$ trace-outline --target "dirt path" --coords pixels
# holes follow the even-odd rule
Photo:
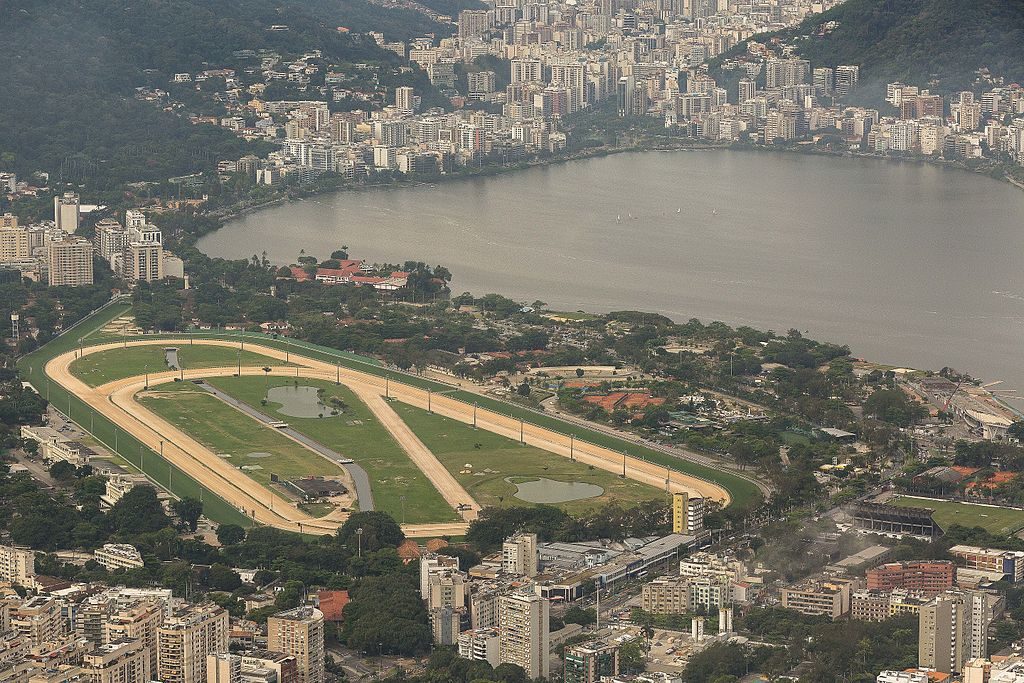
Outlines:
[[[476,518],[481,507],[448,470],[395,412],[377,389],[362,387],[356,388],[349,385],[360,399],[366,404],[377,419],[395,438],[416,465],[453,508],[463,510],[463,518],[469,522]]]
[[[45,373],[152,449],[159,452],[160,440],[165,442],[165,457],[206,487],[260,523],[293,530],[333,532],[341,521],[328,519],[316,520],[279,498],[184,433],[142,407],[132,397],[145,386],[142,377],[123,379],[92,389],[71,374],[69,368],[78,351],[71,351],[48,362]],[[528,444],[671,492],[684,491],[728,504],[730,497],[724,487],[603,447],[573,439],[566,435],[482,408],[476,410],[476,426],[515,440],[522,438]],[[296,368],[273,368],[274,376],[297,376],[334,381],[337,376],[363,399],[447,500],[462,503],[472,501],[464,489],[381,398],[385,390],[384,378],[301,356],[289,350],[287,358]],[[475,407],[451,398],[397,382],[390,382],[389,397],[416,407],[427,408],[428,401],[433,412],[472,425]],[[418,536],[465,533],[466,522],[403,526],[407,535]],[[236,374],[237,367],[184,371],[185,379]],[[280,360],[286,360],[286,352],[250,342],[247,349]],[[149,375],[150,385],[173,381],[176,371]],[[237,343],[224,340],[198,339],[192,343],[233,347]],[[85,355],[122,346],[120,342],[85,348]],[[167,344],[166,339],[130,341],[129,346]],[[261,368],[242,368],[242,375],[263,375]],[[467,515],[474,515],[479,508],[473,501]]]

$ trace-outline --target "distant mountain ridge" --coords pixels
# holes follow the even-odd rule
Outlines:
[[[382,7],[363,0],[77,0],[0,0],[0,90],[3,100],[0,113],[0,170],[55,170],[70,158],[97,170],[91,175],[109,186],[127,180],[159,180],[196,169],[196,155],[231,159],[249,148],[228,131],[193,125],[148,103],[133,100],[134,88],[144,86],[167,88],[169,74],[232,65],[234,51],[267,49],[293,55],[315,49],[338,61],[400,64],[400,58],[358,32],[376,30],[393,40],[452,29],[412,9]],[[428,0],[439,12],[478,0]],[[289,30],[269,31],[273,25],[287,26]]]
[[[843,4],[806,20],[799,26],[773,35],[796,45],[800,56],[811,61],[814,66],[860,65],[862,89],[897,80],[924,87],[931,85],[936,91],[951,92],[970,87],[979,68],[988,68],[994,76],[1004,76],[1008,82],[1024,82],[1024,0],[848,0]],[[821,31],[830,22],[837,23],[831,30]]]

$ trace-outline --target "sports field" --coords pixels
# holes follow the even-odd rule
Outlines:
[[[470,425],[402,403],[394,403],[393,408],[402,419],[478,502],[485,506],[529,506],[534,504],[515,497],[518,483],[546,479],[564,482],[580,482],[600,486],[605,492],[597,497],[552,504],[571,513],[583,513],[613,502],[626,506],[647,500],[668,500],[664,491],[630,479],[625,479],[613,473],[582,464],[532,446],[523,446],[518,442],[485,430],[474,430]]]
[[[981,527],[994,534],[1001,535],[1008,535],[1024,527],[1024,510],[972,504],[907,496],[899,496],[890,502],[895,505],[905,507],[920,507],[934,510],[933,518],[944,530],[955,524],[967,527]]]
[[[163,384],[139,398],[143,406],[182,430],[219,455],[228,456],[228,462],[270,489],[271,472],[284,480],[310,475],[339,476],[344,474],[341,468],[283,435],[235,409],[189,382]]]
[[[433,485],[400,447],[393,437],[378,421],[363,402],[347,387],[330,382],[304,378],[299,380],[299,386],[311,386],[323,390],[322,400],[330,407],[335,396],[346,405],[340,415],[333,416],[328,413],[322,418],[300,418],[281,412],[281,404],[270,402],[261,406],[268,384],[266,377],[212,377],[207,381],[213,386],[260,411],[286,421],[294,429],[354,460],[367,471],[371,481],[376,509],[387,512],[402,523],[420,523],[458,520],[458,516]],[[285,377],[269,377],[269,387],[294,386],[295,380]]]
[[[87,355],[74,361],[70,367],[73,374],[90,386],[99,386],[115,380],[151,373],[168,371],[163,346],[137,346],[103,351]],[[192,369],[233,366],[240,362],[245,367],[272,365],[276,367],[286,363],[255,353],[227,347],[204,345],[179,345],[168,342],[168,346],[173,346],[178,349],[178,361],[184,369]]]

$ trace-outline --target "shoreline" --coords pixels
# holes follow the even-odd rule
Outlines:
[[[344,186],[297,193],[291,196],[280,196],[218,215],[220,227],[197,237],[194,247],[199,249],[199,239],[211,236],[230,221],[293,201],[298,202],[336,192],[362,192],[371,190],[388,191],[406,188],[424,188],[439,189],[443,183],[472,180],[581,160],[587,160],[625,153],[674,152],[713,152],[730,151],[780,154],[778,159],[768,160],[768,164],[783,163],[789,158],[780,155],[801,154],[818,157],[826,156],[859,161],[866,159],[877,161],[911,162],[920,166],[926,164],[943,169],[972,172],[996,180],[1000,179],[991,174],[968,168],[959,163],[923,158],[885,157],[868,154],[842,153],[810,148],[804,149],[760,147],[741,145],[692,144],[673,140],[650,141],[646,144],[634,144],[615,148],[607,147],[585,149],[573,154],[539,159],[511,166],[489,168],[485,172],[453,174],[439,176],[428,181],[410,179],[396,182],[348,184]],[[1017,413],[1023,412],[1011,401],[999,400],[1002,405]],[[1024,190],[1024,185],[1007,176],[1006,181]],[[732,319],[731,324],[756,324],[748,321]],[[652,312],[665,313],[650,308]],[[896,363],[907,367],[908,363]]]
[[[337,187],[301,190],[294,194],[286,193],[259,203],[239,207],[225,206],[207,213],[223,224],[261,210],[312,197],[318,197],[336,193],[380,190],[387,191],[404,188],[437,186],[454,182],[484,179],[539,168],[627,153],[667,152],[713,152],[732,151],[825,157],[837,159],[874,160],[882,162],[908,163],[966,172],[1009,184],[1024,191],[1024,181],[1017,180],[1005,172],[997,177],[981,169],[973,169],[958,161],[923,157],[896,157],[846,151],[839,152],[814,148],[757,146],[733,143],[719,144],[704,142],[683,142],[672,144],[667,141],[658,141],[652,145],[637,144],[613,148],[607,147],[593,148],[569,154],[539,158],[513,165],[491,165],[466,173],[441,174],[429,180],[395,180],[377,183],[347,183]],[[217,232],[218,228],[203,236]]]

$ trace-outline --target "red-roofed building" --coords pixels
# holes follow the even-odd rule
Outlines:
[[[319,609],[323,613],[325,621],[338,623],[343,621],[343,610],[350,600],[348,590],[320,590],[317,595],[318,599]]]
[[[971,482],[967,485],[966,489],[968,493],[973,493],[977,495],[987,495],[993,490],[1013,480],[1021,473],[1004,471],[995,472],[989,477],[983,481],[977,482]]]

